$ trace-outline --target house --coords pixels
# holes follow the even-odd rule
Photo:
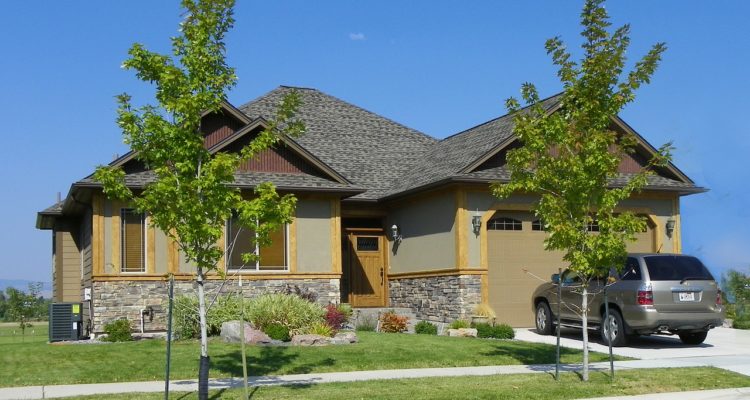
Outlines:
[[[320,302],[349,302],[355,307],[409,307],[421,319],[446,322],[470,315],[479,302],[489,302],[501,321],[517,326],[533,325],[529,294],[538,283],[528,272],[546,278],[561,266],[560,254],[543,251],[544,228],[530,211],[535,196],[522,194],[501,201],[489,194],[489,182],[508,180],[504,154],[517,143],[512,133],[512,118],[506,115],[440,140],[436,139],[314,89],[281,87],[239,107],[224,103],[221,112],[205,115],[202,126],[206,144],[212,152],[235,151],[260,130],[286,92],[297,90],[303,100],[297,114],[306,124],[306,133],[298,138],[284,138],[283,143],[240,166],[234,184],[249,192],[260,182],[273,181],[280,192],[295,194],[299,200],[294,221],[275,235],[272,247],[260,249],[261,261],[242,273],[247,296],[291,284],[318,292]],[[176,245],[164,234],[149,225],[149,217],[103,195],[99,184],[89,177],[73,183],[66,199],[38,213],[36,227],[52,231],[54,301],[82,302],[91,332],[101,332],[105,322],[126,316],[137,327],[143,310],[155,310],[145,323],[146,330],[163,330],[165,323],[167,285],[163,275],[174,273],[177,293],[194,293],[190,280],[195,269],[181,257]],[[622,207],[647,217],[648,227],[630,247],[630,251],[680,252],[680,198],[704,191],[672,164],[655,170],[646,189],[624,203]],[[612,118],[612,129],[637,138],[638,150],[620,163],[622,181],[643,166],[655,149],[620,118]],[[136,189],[148,184],[153,177],[131,152],[111,162],[127,171],[126,183]],[[232,254],[219,267],[231,272],[240,261]],[[559,105],[559,95],[543,101],[543,106],[552,113]],[[207,290],[219,290],[221,279],[215,274],[208,277]],[[237,279],[233,279],[220,290],[237,290]],[[226,237],[238,233],[228,220]]]

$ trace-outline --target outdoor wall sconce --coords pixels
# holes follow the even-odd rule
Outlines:
[[[669,218],[666,223],[666,232],[667,236],[671,238],[673,234],[675,227],[675,220],[671,218]]]
[[[479,235],[481,230],[481,217],[478,213],[472,216],[472,225],[473,231],[475,235]]]
[[[402,241],[402,235],[400,234],[400,230],[398,226],[395,224],[391,227],[392,238],[394,242],[399,243]]]

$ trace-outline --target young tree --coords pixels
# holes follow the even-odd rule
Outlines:
[[[750,304],[750,275],[737,270],[733,269],[727,272],[722,278],[724,288],[725,288],[727,300],[731,302],[727,304],[727,308],[733,311],[736,325],[747,325],[743,322],[748,319],[748,307]]]
[[[259,184],[252,199],[245,200],[238,189],[231,186],[239,163],[274,145],[281,135],[299,135],[305,127],[293,116],[300,99],[296,93],[286,97],[279,106],[275,119],[268,123],[268,127],[239,152],[210,154],[204,145],[200,127],[201,119],[206,113],[218,111],[227,91],[236,81],[234,70],[226,64],[224,36],[233,25],[233,0],[182,0],[185,13],[179,36],[172,38],[172,56],[159,54],[146,50],[142,44],[133,44],[123,67],[135,71],[138,79],[155,85],[158,104],[134,108],[127,93],[120,95],[117,122],[123,132],[124,140],[154,175],[154,181],[138,192],[130,191],[125,182],[125,173],[122,169],[100,166],[94,174],[107,196],[126,200],[140,211],[149,214],[151,223],[174,239],[185,258],[196,265],[196,278],[199,303],[200,343],[199,398],[206,399],[209,364],[206,327],[205,274],[209,271],[223,272],[217,266],[224,252],[217,244],[223,232],[226,220],[236,211],[242,226],[255,232],[260,245],[267,244],[271,232],[290,222],[296,199],[289,195],[279,196],[271,183]],[[257,254],[245,254],[246,263],[258,258]]]
[[[28,293],[11,287],[6,289],[7,296],[6,307],[6,318],[11,321],[18,322],[22,332],[22,336],[25,336],[25,328],[32,327],[31,320],[38,317],[38,306],[42,284],[40,283],[30,283],[28,286]]]
[[[536,193],[541,196],[533,211],[546,223],[549,235],[545,242],[546,250],[562,250],[570,268],[582,278],[580,310],[583,324],[583,380],[588,380],[588,347],[587,312],[589,283],[596,276],[606,276],[610,267],[622,265],[626,254],[626,241],[634,239],[634,233],[645,228],[645,220],[629,212],[618,212],[616,206],[646,185],[651,167],[668,163],[671,145],[664,145],[640,172],[631,176],[624,185],[616,186],[612,180],[618,176],[618,166],[623,155],[634,151],[635,138],[619,135],[611,129],[613,119],[624,106],[634,100],[636,90],[643,84],[649,82],[666,47],[658,42],[624,77],[625,53],[630,41],[628,24],[609,32],[610,22],[602,0],[586,0],[581,16],[584,55],[579,63],[575,62],[559,37],[549,39],[545,46],[558,70],[557,74],[564,86],[559,109],[550,113],[542,106],[534,84],[522,84],[522,98],[529,106],[523,110],[515,98],[506,100],[506,106],[514,115],[514,132],[522,143],[521,147],[508,152],[507,164],[512,176],[509,183],[492,185],[494,194],[504,198],[518,192]],[[595,222],[600,230],[594,234],[590,228]]]

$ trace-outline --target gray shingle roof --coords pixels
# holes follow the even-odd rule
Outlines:
[[[470,179],[480,181],[489,181],[506,182],[510,180],[510,172],[503,166],[474,171],[467,174],[456,175],[452,178],[459,179]],[[687,189],[697,189],[694,184],[682,182],[677,180],[657,175],[651,175],[647,177],[647,185],[644,189],[682,190]],[[635,174],[622,174],[610,181],[612,187],[623,187]]]
[[[282,98],[294,89],[300,94],[301,104],[297,111],[297,116],[305,122],[306,132],[294,140],[354,184],[368,189],[366,193],[353,197],[359,199],[377,199],[383,193],[387,191],[404,175],[420,162],[431,147],[438,142],[436,139],[314,89],[286,87],[282,86],[238,108],[253,119],[258,117],[271,118]]]
[[[309,174],[291,174],[256,172],[235,174],[235,182],[238,186],[253,187],[262,182],[271,181],[280,189],[295,190],[325,190],[354,195],[351,199],[368,200],[381,200],[449,181],[490,182],[510,180],[510,174],[503,166],[465,172],[467,168],[507,143],[513,136],[513,116],[507,114],[441,140],[434,138],[314,89],[281,86],[268,93],[237,108],[251,119],[263,118],[271,119],[284,96],[295,89],[302,99],[296,115],[305,122],[306,132],[293,140],[352,184],[340,183]],[[687,183],[660,176],[650,176],[648,188],[660,190],[679,190],[685,192],[703,191],[691,182]],[[133,187],[142,187],[154,180],[151,172],[137,172],[126,175],[126,184]],[[550,110],[560,103],[560,94],[542,100],[543,109]],[[100,186],[89,177],[78,182],[78,186]],[[629,178],[625,175],[612,181],[615,186],[624,184]]]
[[[39,214],[50,215],[57,215],[62,214],[62,210],[64,202],[65,201],[59,201],[51,206],[39,212]]]
[[[239,172],[235,174],[235,181],[233,186],[252,188],[263,182],[273,182],[277,189],[286,190],[299,190],[303,191],[308,190],[312,191],[321,190],[351,193],[358,193],[364,191],[364,189],[348,184],[343,184],[322,178],[314,175],[299,173],[244,172]],[[155,175],[152,171],[136,172],[125,175],[125,184],[130,187],[136,188],[140,188],[144,187],[155,180]],[[92,178],[88,177],[76,183],[79,186],[99,187],[101,185]]]
[[[386,195],[391,195],[449,178],[459,178],[467,174],[459,174],[465,167],[499,146],[513,136],[513,118],[511,114],[507,114],[446,138],[434,145],[421,161],[399,180],[397,185],[391,188]],[[559,101],[561,95],[556,95],[542,101],[543,107],[548,110],[555,106]]]

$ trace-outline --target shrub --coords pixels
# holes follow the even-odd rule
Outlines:
[[[181,339],[199,338],[200,330],[198,311],[198,299],[194,296],[177,296],[174,301],[174,310],[173,314],[174,330],[175,334]],[[241,307],[247,302],[234,295],[219,296],[216,301],[209,308],[206,316],[207,332],[210,335],[216,335],[220,334],[221,326],[223,322],[240,319],[241,313]],[[206,303],[210,302],[209,298]]]
[[[318,322],[308,327],[305,333],[309,334],[313,334],[322,336],[331,337],[335,334],[335,330],[327,323]]]
[[[376,330],[377,324],[376,320],[371,315],[366,315],[359,318],[355,327],[355,331],[363,331],[372,332]]]
[[[450,325],[450,329],[458,329],[469,328],[470,326],[470,322],[466,320],[458,319],[453,321]]]
[[[339,312],[343,314],[345,318],[345,322],[344,323],[348,322],[351,318],[353,314],[353,311],[351,305],[346,303],[342,303],[337,306]]]
[[[290,332],[288,328],[280,324],[271,324],[264,327],[263,330],[271,339],[285,341],[285,342],[290,340]]]
[[[390,311],[383,313],[380,317],[380,332],[398,333],[406,331],[408,321],[408,317],[397,315],[394,311]]]
[[[474,312],[474,315],[488,318],[491,320],[497,317],[494,311],[490,305],[486,303],[482,303],[478,305],[477,305]]]
[[[246,316],[249,321],[257,328],[267,333],[266,328],[272,325],[280,325],[285,327],[289,333],[293,335],[301,332],[315,323],[324,321],[324,309],[316,304],[307,301],[296,295],[277,293],[271,293],[262,295],[248,302]]]
[[[346,322],[346,316],[341,312],[337,306],[333,304],[329,304],[326,308],[326,312],[325,319],[327,325],[333,330],[337,330],[341,329]]]
[[[212,336],[219,335],[221,331],[221,327],[222,323],[233,320],[239,320],[241,317],[241,308],[244,304],[243,300],[233,293],[229,295],[220,295],[208,310],[206,318],[207,318],[207,327],[208,335]],[[197,315],[197,300],[196,302],[195,312]],[[207,306],[209,305],[210,297],[207,301]]]
[[[750,318],[744,318],[742,319],[736,319],[732,321],[732,327],[735,329],[746,329],[744,330],[750,329]]]
[[[315,303],[318,296],[316,292],[302,288],[297,285],[286,284],[283,289],[281,293],[288,295],[295,295],[298,297],[311,303]]]
[[[513,339],[515,335],[513,329],[509,325],[505,324],[501,324],[494,326],[484,323],[476,324],[475,327],[477,330],[477,336],[480,338],[512,339]]]
[[[199,334],[198,303],[197,298],[192,296],[178,296],[174,299],[173,322],[175,335],[180,339],[198,338]]]
[[[415,333],[420,334],[437,335],[437,326],[427,321],[419,321],[415,326]]]
[[[124,319],[121,319],[105,324],[104,331],[107,335],[103,340],[110,342],[116,342],[133,341],[130,325],[128,321]]]

